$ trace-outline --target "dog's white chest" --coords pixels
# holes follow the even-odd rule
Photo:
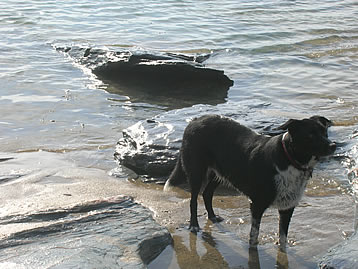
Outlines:
[[[297,206],[303,195],[308,180],[311,175],[309,171],[301,171],[290,165],[287,170],[279,170],[277,167],[278,174],[274,178],[277,194],[276,192],[276,197],[272,205],[280,210],[285,210]]]

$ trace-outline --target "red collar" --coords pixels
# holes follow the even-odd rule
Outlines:
[[[287,137],[288,132],[286,132],[282,137],[281,143],[282,141],[282,146],[286,156],[290,162],[296,169],[304,171],[308,171],[311,169],[305,167],[293,158],[289,153],[286,146],[285,141],[284,142],[286,135]]]

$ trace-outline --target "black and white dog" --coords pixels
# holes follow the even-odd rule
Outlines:
[[[220,183],[236,188],[251,199],[251,216],[250,247],[256,247],[258,243],[259,228],[263,213],[270,206],[278,209],[280,217],[279,224],[279,242],[282,249],[286,247],[288,229],[291,217],[303,194],[308,181],[312,175],[313,168],[320,157],[333,154],[337,145],[328,139],[327,130],[332,122],[323,117],[317,116],[301,120],[290,120],[278,128],[288,131],[286,133],[273,136],[260,135],[248,128],[231,119],[217,115],[206,115],[191,121],[184,131],[182,144],[176,166],[165,185],[164,190],[182,183],[187,179],[191,189],[190,211],[191,215],[189,229],[194,232],[199,230],[197,215],[197,200],[199,193],[203,187],[203,197],[209,220],[216,222],[223,221],[221,217],[215,215],[212,206],[212,200],[215,189]]]

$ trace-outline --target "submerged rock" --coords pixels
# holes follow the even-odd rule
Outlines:
[[[191,104],[203,102],[203,97],[205,102],[212,103],[217,103],[224,102],[229,88],[233,85],[233,81],[226,76],[223,71],[208,68],[203,65],[203,61],[210,57],[210,54],[192,56],[179,54],[155,52],[151,53],[139,51],[109,51],[108,49],[74,46],[70,47],[62,46],[54,46],[56,50],[64,53],[70,57],[77,63],[88,68],[101,80],[111,85],[107,90],[112,93],[128,94],[130,97],[146,99],[144,101],[150,101],[150,96],[154,100],[159,96],[166,96],[172,98],[178,98],[184,100],[192,100]],[[142,95],[146,93],[149,95]]]
[[[132,170],[139,175],[143,175],[159,179],[167,177],[174,168],[180,147],[184,130],[190,120],[205,114],[218,114],[230,117],[237,120],[241,123],[254,129],[259,132],[269,134],[276,134],[272,127],[285,121],[278,118],[262,119],[262,110],[268,106],[267,104],[237,103],[230,102],[219,106],[199,105],[178,110],[174,110],[157,116],[152,119],[139,122],[123,131],[123,137],[118,141],[114,155],[119,164],[124,166]]]
[[[45,268],[70,268],[74,267],[89,268],[98,268],[104,266],[110,268],[142,268],[160,254],[162,250],[172,242],[172,238],[166,228],[162,227],[153,220],[150,210],[134,202],[128,197],[117,197],[109,200],[99,200],[82,204],[69,208],[33,213],[29,215],[12,215],[0,218],[0,225],[20,225],[33,227],[12,234],[0,240],[0,255],[7,258],[0,260],[0,268]]]

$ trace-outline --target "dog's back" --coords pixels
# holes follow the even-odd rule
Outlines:
[[[271,154],[274,154],[275,142],[270,141],[270,137],[259,135],[250,129],[229,118],[223,117],[216,115],[207,115],[202,117],[194,119],[187,127],[184,132],[182,145],[176,166],[168,180],[165,187],[166,190],[173,186],[178,185],[188,178],[192,180],[191,184],[203,184],[206,179],[202,176],[207,174],[207,170],[214,173],[216,177],[222,184],[234,187],[250,197],[260,195],[260,189],[269,190],[272,186],[272,182],[268,182],[272,176],[276,171],[272,163]],[[266,166],[264,170],[256,168]],[[254,177],[262,180],[252,180],[250,180]],[[264,149],[271,147],[271,150]],[[261,177],[259,173],[263,173]]]
[[[194,118],[185,129],[183,136],[183,142],[179,154],[176,165],[165,185],[164,189],[168,190],[171,186],[175,186],[179,185],[185,181],[188,175],[187,173],[191,173],[204,166],[209,167],[215,163],[214,155],[221,159],[231,155],[229,151],[216,153],[225,147],[225,144],[234,143],[237,137],[237,132],[242,130],[249,133],[252,131],[245,127],[230,119],[216,115],[206,115],[199,118]]]

